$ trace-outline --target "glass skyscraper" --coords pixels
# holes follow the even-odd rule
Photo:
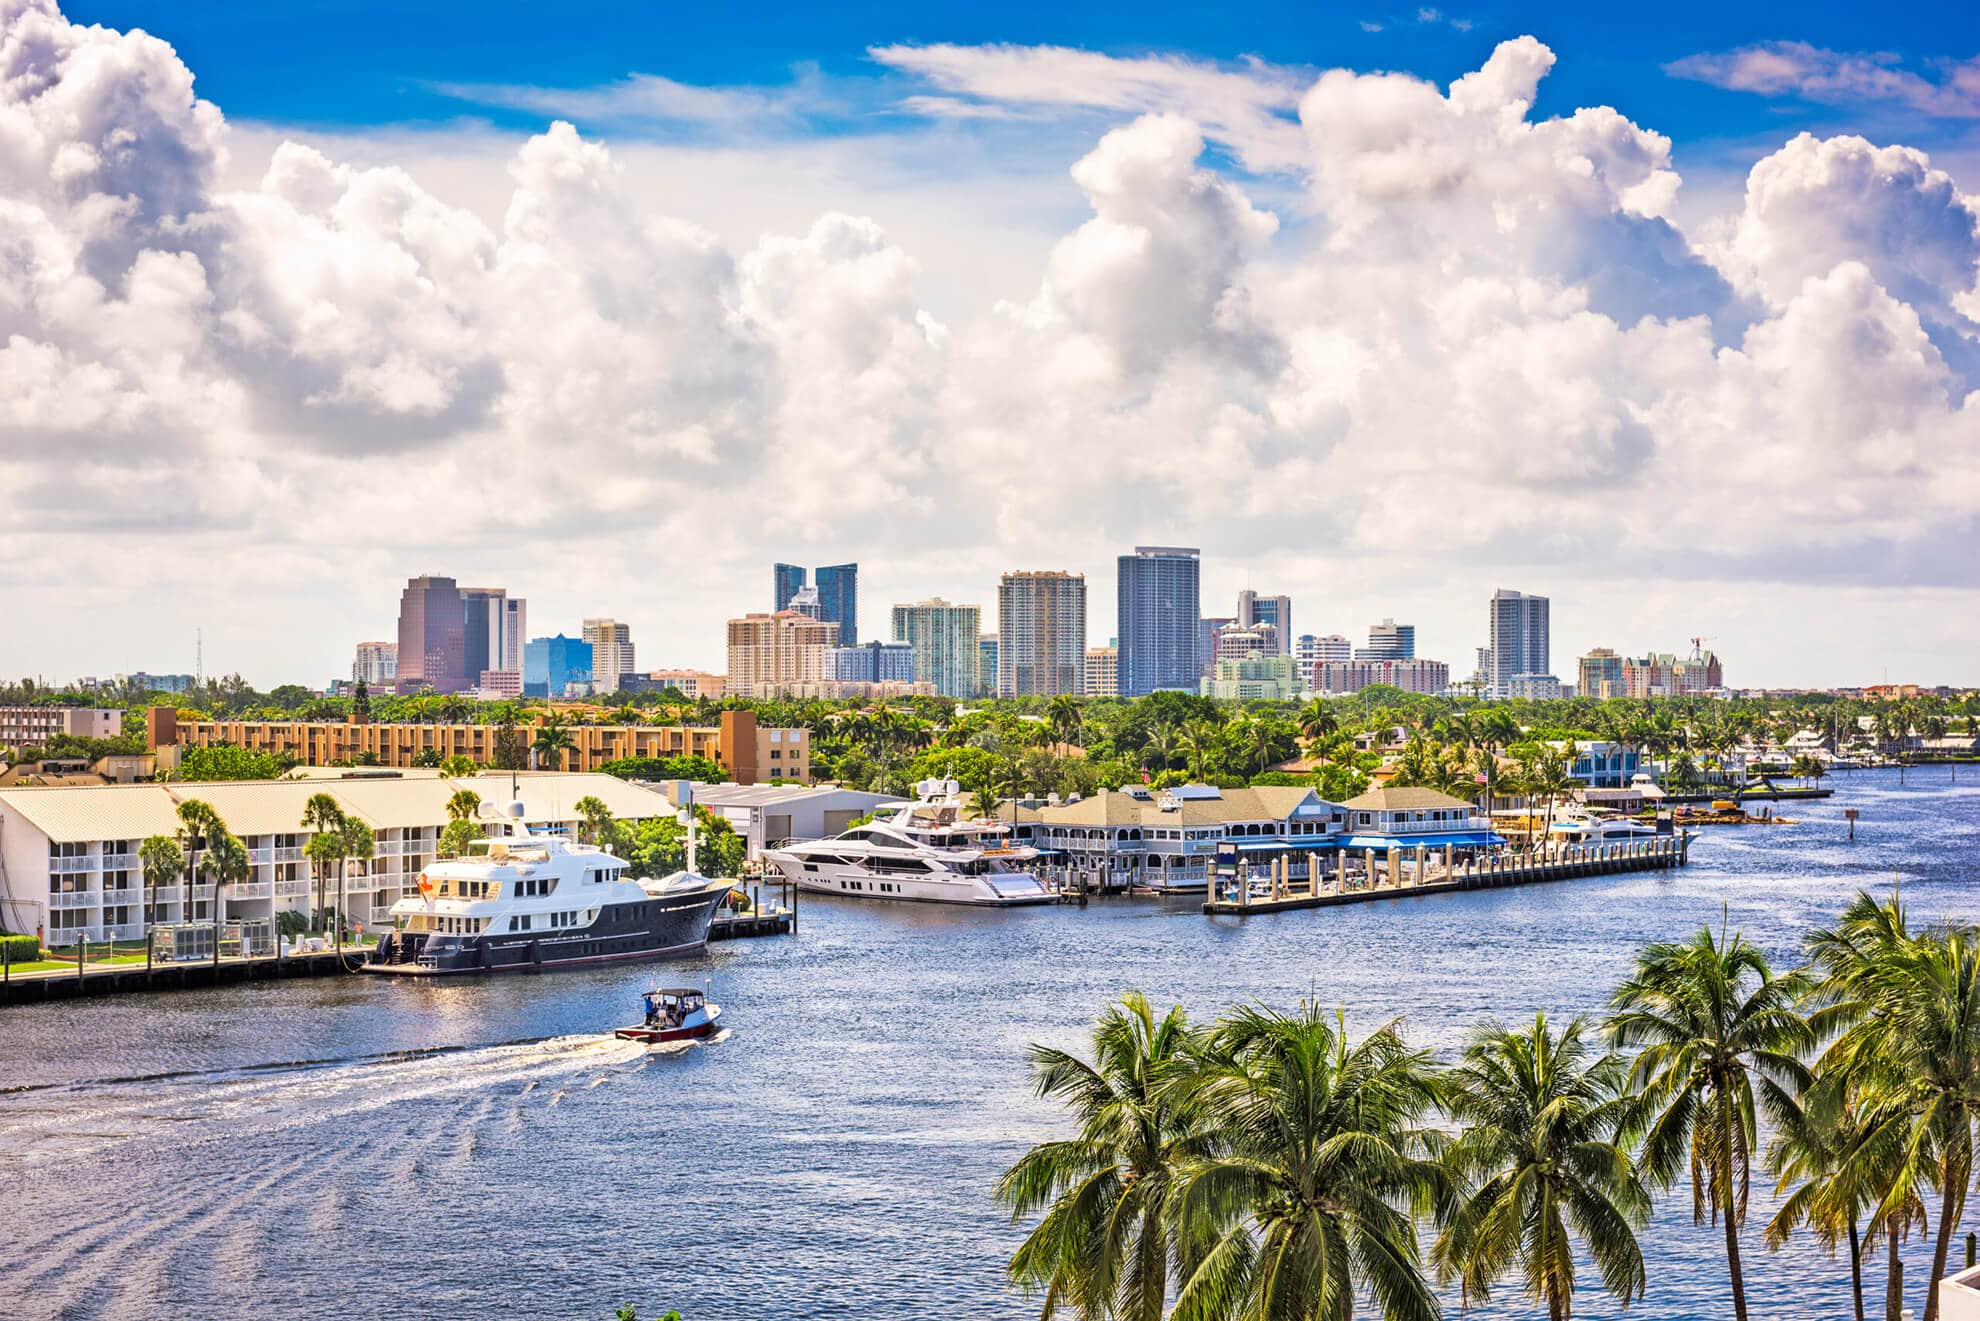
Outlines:
[[[1121,697],[1139,697],[1160,689],[1196,690],[1199,676],[1200,584],[1200,551],[1196,548],[1141,546],[1118,558],[1118,684]]]
[[[818,567],[810,576],[821,606],[820,619],[839,625],[838,639],[841,646],[857,645],[857,563]],[[805,567],[784,563],[773,565],[774,585],[774,611],[787,610],[793,598],[807,586]]]
[[[1488,696],[1503,697],[1512,695],[1513,681],[1518,676],[1550,675],[1550,598],[1500,588],[1490,601],[1489,634],[1491,657]]]

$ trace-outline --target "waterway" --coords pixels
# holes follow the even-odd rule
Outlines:
[[[729,1025],[718,1041],[651,1053],[611,1039],[609,1027],[632,1018],[654,966],[527,977],[416,983],[360,976],[0,1009],[0,1176],[11,1220],[0,1232],[0,1311],[13,1318],[316,1317],[332,1312],[440,1318],[608,1317],[622,1301],[700,1321],[1030,1317],[1036,1309],[1004,1284],[1003,1263],[1021,1234],[990,1201],[993,1180],[1030,1143],[1062,1131],[1061,1114],[1032,1096],[1023,1060],[1029,1042],[1080,1047],[1093,1016],[1127,987],[1207,1016],[1240,1002],[1340,1004],[1360,1029],[1400,1015],[1413,1042],[1450,1051],[1481,1018],[1599,1010],[1639,945],[1726,919],[1787,962],[1808,925],[1834,915],[1856,889],[1902,881],[1915,913],[1980,919],[1980,770],[1847,773],[1829,802],[1787,806],[1800,825],[1708,830],[1687,869],[1238,919],[1205,919],[1191,904],[1109,899],[1086,908],[985,913],[807,898],[796,937],[732,942],[663,975],[710,984]],[[1730,1314],[1719,1234],[1692,1225],[1687,1197],[1669,1196],[1646,1234],[1652,1293],[1635,1315],[1696,1319]],[[1845,1268],[1802,1245],[1771,1256],[1759,1245],[1757,1208],[1747,1254],[1756,1317],[1846,1317]],[[1922,1305],[1927,1256],[1915,1243],[1908,1257],[1913,1307]],[[1510,1292],[1475,1315],[1528,1318]],[[1615,1314],[1592,1290],[1577,1300],[1578,1316]],[[1845,807],[1861,810],[1855,842],[1846,840]]]

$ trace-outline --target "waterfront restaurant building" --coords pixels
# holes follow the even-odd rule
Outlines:
[[[1226,790],[1200,784],[1157,790],[1134,786],[1068,802],[1029,806],[1007,803],[1000,809],[1017,842],[1045,850],[1048,865],[1069,884],[1108,889],[1133,888],[1196,890],[1206,889],[1218,844],[1234,841],[1243,858],[1262,867],[1286,859],[1296,882],[1304,883],[1312,854],[1337,847],[1346,823],[1343,809],[1320,798],[1311,788],[1279,785]]]
[[[417,876],[434,857],[453,793],[471,788],[492,810],[515,800],[524,803],[523,823],[531,829],[575,831],[579,799],[597,796],[618,819],[630,821],[673,815],[676,809],[663,793],[602,774],[488,772],[452,780],[431,771],[393,772],[354,770],[343,775],[249,782],[144,784],[0,789],[0,927],[41,935],[49,947],[70,947],[77,941],[142,940],[146,897],[138,853],[145,837],[177,833],[179,804],[195,798],[211,805],[248,850],[251,867],[246,882],[225,888],[223,921],[270,920],[278,911],[307,911],[315,904],[315,886],[302,851],[310,833],[301,824],[304,805],[316,793],[329,794],[346,814],[370,826],[377,840],[374,858],[349,862],[343,908],[349,920],[372,928],[388,924],[391,904],[417,893]],[[188,896],[182,881],[152,892],[154,923],[213,922],[214,885],[203,880]],[[325,906],[336,903],[334,874],[323,890]]]

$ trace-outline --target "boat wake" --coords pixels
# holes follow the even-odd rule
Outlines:
[[[298,1060],[223,1069],[114,1077],[16,1089],[0,1095],[0,1164],[35,1164],[89,1154],[109,1146],[161,1138],[180,1144],[300,1127],[424,1099],[513,1088],[517,1100],[544,1085],[582,1086],[572,1075],[594,1075],[591,1087],[610,1080],[615,1071],[640,1064],[645,1051],[608,1034],[526,1039],[484,1046],[396,1052],[340,1059]]]

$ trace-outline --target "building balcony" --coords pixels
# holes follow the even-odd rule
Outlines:
[[[250,862],[257,866],[288,862],[298,862],[303,860],[303,850],[299,847],[272,848],[250,850]]]
[[[250,882],[227,887],[226,895],[229,900],[244,899],[271,898],[273,893],[272,882]]]
[[[185,887],[177,885],[153,887],[149,892],[153,904],[178,903],[183,897]]]
[[[51,910],[67,911],[92,907],[101,902],[101,893],[94,891],[76,891],[72,892],[50,892],[49,905]]]
[[[51,875],[70,875],[97,870],[99,866],[99,858],[87,856],[50,858],[49,871]]]
[[[134,852],[124,852],[122,853],[107,853],[101,856],[102,869],[108,871],[136,869],[139,865],[139,855]]]
[[[134,905],[143,902],[143,891],[136,886],[118,889],[108,889],[101,892],[101,900],[105,906]]]

